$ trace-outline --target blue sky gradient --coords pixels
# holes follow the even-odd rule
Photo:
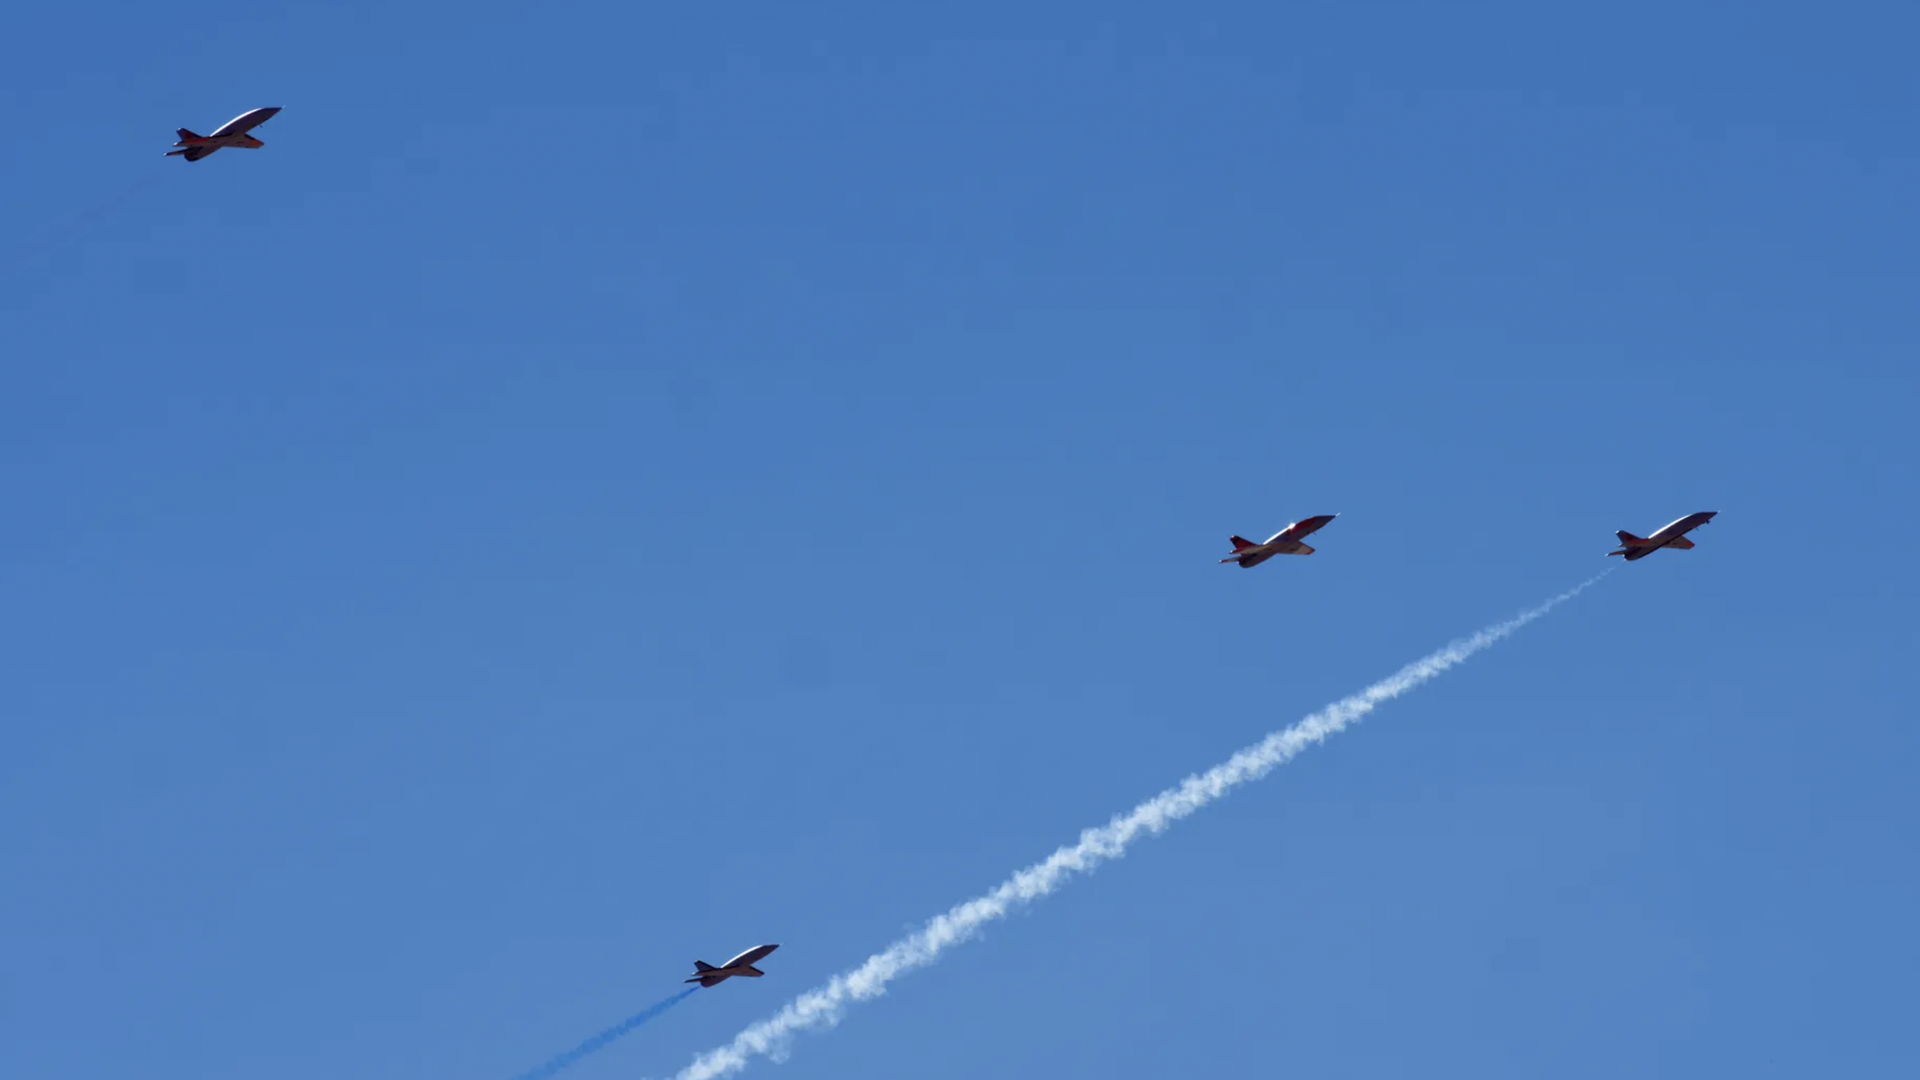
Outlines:
[[[17,153],[0,201],[0,481],[9,495],[0,622],[0,1076],[165,1080],[511,1078],[674,991],[692,963],[779,941],[765,979],[705,991],[570,1071],[582,1080],[665,1075],[941,910],[1261,735],[1605,569],[1614,533],[1718,509],[1695,550],[1639,560],[1520,635],[920,974],[771,1070],[801,1078],[1243,1074],[1438,1078],[1910,1076],[1920,900],[1913,558],[1920,161],[1911,4],[1635,3],[1588,9],[1520,3],[792,5],[35,5],[0,42]],[[1313,557],[1221,568],[1227,539],[1336,511]],[[265,149],[166,160],[174,127],[202,129],[266,104]]]

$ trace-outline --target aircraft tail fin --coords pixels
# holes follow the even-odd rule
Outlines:
[[[183,142],[190,140],[195,140],[204,138],[189,129],[183,128],[177,130],[177,138]]]
[[[713,966],[703,961],[695,960],[694,965],[697,972],[704,973],[716,970]]]
[[[1622,530],[1615,532],[1620,544],[1629,546],[1637,544],[1644,544],[1646,540],[1627,531]]]
[[[1229,538],[1234,551],[1238,552],[1251,547],[1257,546],[1255,542],[1236,535]]]

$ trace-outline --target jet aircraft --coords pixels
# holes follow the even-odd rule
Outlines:
[[[1230,538],[1234,553],[1220,563],[1237,563],[1243,568],[1250,568],[1277,554],[1311,555],[1316,550],[1300,540],[1330,523],[1337,515],[1317,515],[1292,524],[1259,544],[1236,535]]]
[[[1697,546],[1685,537],[1686,533],[1709,522],[1716,516],[1717,512],[1696,512],[1674,521],[1656,531],[1649,537],[1642,538],[1623,530],[1615,532],[1622,547],[1607,555],[1623,555],[1627,561],[1633,561],[1644,557],[1663,547],[1668,547],[1685,550]]]
[[[778,944],[767,944],[754,947],[737,955],[718,967],[696,960],[694,976],[684,982],[697,982],[703,987],[711,987],[733,976],[760,977],[765,973],[752,965],[778,948]]]
[[[189,162],[197,161],[223,147],[258,148],[265,145],[262,141],[248,134],[251,129],[271,118],[280,111],[281,107],[268,107],[251,110],[223,124],[210,135],[201,136],[186,128],[176,129],[179,140],[173,146],[185,148],[168,152],[165,156],[183,156]]]

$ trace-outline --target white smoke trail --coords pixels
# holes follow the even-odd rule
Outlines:
[[[1450,644],[1357,693],[1336,702],[1249,747],[1206,772],[1189,778],[1100,827],[1086,830],[1075,843],[1018,872],[986,894],[961,903],[854,969],[789,1002],[779,1013],[740,1032],[728,1045],[706,1052],[678,1074],[677,1080],[712,1080],[743,1070],[755,1056],[783,1057],[794,1032],[836,1025],[847,1005],[881,995],[893,979],[934,962],[947,949],[973,938],[985,924],[1001,919],[1015,909],[1053,893],[1075,874],[1087,872],[1121,855],[1143,834],[1159,834],[1176,822],[1226,795],[1235,787],[1260,778],[1309,747],[1355,723],[1383,703],[1415,689],[1551,611],[1604,577],[1605,572],[1523,613]]]

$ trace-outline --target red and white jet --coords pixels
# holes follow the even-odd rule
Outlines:
[[[1616,536],[1622,546],[1608,555],[1623,555],[1627,561],[1634,561],[1664,547],[1686,550],[1697,546],[1685,537],[1686,533],[1709,522],[1716,516],[1717,512],[1696,512],[1670,523],[1653,533],[1650,537],[1642,538],[1623,530],[1617,531]]]
[[[165,156],[183,156],[189,162],[197,161],[223,147],[260,148],[266,144],[247,133],[282,110],[279,106],[251,110],[223,124],[210,135],[200,136],[186,128],[176,129],[179,140],[173,146],[185,148],[168,152]]]
[[[688,983],[697,982],[703,987],[711,987],[731,977],[760,977],[764,975],[754,964],[780,947],[776,943],[757,946],[737,955],[718,967],[696,960],[694,976],[683,981]]]
[[[1317,515],[1292,524],[1260,544],[1239,536],[1231,536],[1234,553],[1220,563],[1236,563],[1243,568],[1250,568],[1277,554],[1312,555],[1316,549],[1301,542],[1302,538],[1324,527],[1339,515]]]

